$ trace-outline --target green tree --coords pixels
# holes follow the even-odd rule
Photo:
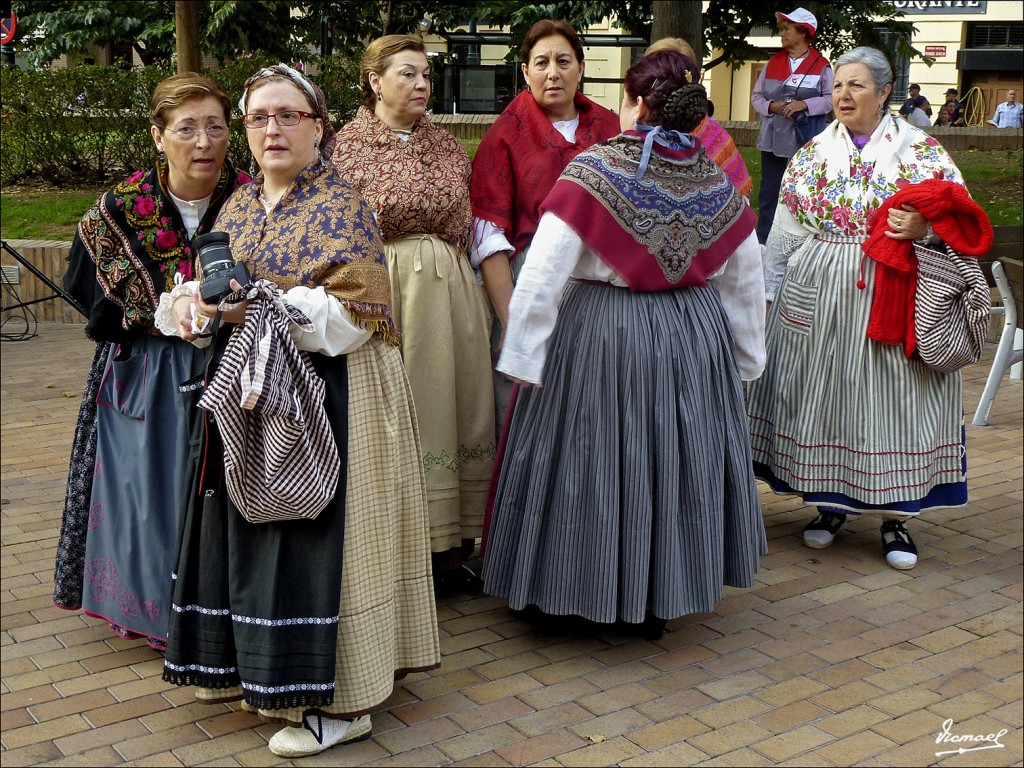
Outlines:
[[[746,41],[755,26],[767,24],[774,28],[776,11],[791,11],[796,0],[711,0],[702,16],[697,12],[702,4],[696,0],[559,0],[542,3],[524,3],[517,0],[469,0],[462,2],[418,0],[205,0],[200,7],[200,48],[224,62],[245,53],[258,51],[282,59],[308,58],[320,46],[322,22],[329,22],[336,50],[351,55],[359,52],[368,40],[383,34],[413,32],[425,17],[431,18],[435,33],[468,27],[471,20],[503,26],[511,30],[510,59],[528,28],[540,18],[563,18],[581,30],[607,17],[631,33],[649,40],[652,33],[684,37],[707,57],[714,49],[722,53],[704,65],[708,69],[723,63],[737,66],[745,60],[766,58],[770,51],[752,46]],[[43,64],[64,54],[81,55],[90,45],[131,44],[145,64],[170,60],[174,50],[174,0],[15,0],[13,6],[19,17],[19,45],[28,50],[32,63]],[[887,50],[891,57],[926,58],[911,45],[912,26],[889,0],[864,0],[823,2],[803,1],[819,20],[817,44],[837,54],[862,43]]]
[[[145,65],[170,61],[175,51],[175,3],[170,0],[15,0],[12,5],[19,18],[18,46],[26,50],[33,65],[43,65],[65,54],[75,57],[86,54],[90,46],[131,45]],[[200,4],[200,47],[203,52],[210,52],[221,62],[250,51],[260,51],[289,60],[303,50],[303,39],[291,36],[295,25],[290,18],[290,10],[296,3],[279,0],[208,0]]]

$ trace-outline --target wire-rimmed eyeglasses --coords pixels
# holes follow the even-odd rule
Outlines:
[[[180,140],[186,142],[194,140],[200,133],[204,133],[209,140],[213,141],[220,140],[227,136],[228,128],[224,125],[214,124],[203,128],[187,125],[174,129],[166,128],[166,132],[170,133]]]
[[[274,118],[279,126],[293,126],[299,123],[302,117],[313,118],[318,118],[319,116],[313,113],[302,111],[289,110],[274,114],[251,113],[242,115],[241,119],[244,126],[248,129],[257,129],[266,128],[271,118]]]

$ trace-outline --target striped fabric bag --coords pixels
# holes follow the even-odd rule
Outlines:
[[[977,361],[981,356],[988,331],[991,302],[990,290],[976,258],[962,256],[947,245],[945,253],[918,245],[914,249],[918,262],[917,282],[915,292],[914,322],[918,353],[925,364],[938,371],[952,373]]]
[[[234,329],[216,372],[198,405],[214,414],[223,441],[225,478],[230,498],[248,522],[257,523],[316,518],[335,495],[340,474],[340,458],[324,407],[324,385],[305,353],[296,348],[289,333],[289,324],[294,323],[304,330],[314,330],[310,321],[298,310],[280,300],[281,291],[270,281],[259,280],[252,286],[225,298],[227,304],[250,298],[244,322]]]

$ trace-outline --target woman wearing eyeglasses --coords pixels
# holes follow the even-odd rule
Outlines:
[[[86,384],[71,454],[66,501],[56,559],[53,599],[56,605],[105,619],[115,633],[128,638],[144,637],[154,648],[164,648],[170,604],[171,564],[175,552],[187,450],[187,426],[177,386],[200,371],[202,356],[190,343],[160,334],[159,325],[170,326],[170,301],[193,272],[190,238],[209,230],[227,197],[250,177],[235,172],[226,158],[231,101],[217,83],[193,73],[171,76],[157,85],[150,104],[151,135],[159,158],[148,171],[138,171],[103,195],[81,220],[71,250],[64,286],[87,310],[86,334],[98,343]]]
[[[374,212],[328,161],[335,140],[322,92],[296,70],[280,65],[261,70],[248,80],[240,103],[250,148],[262,172],[225,205],[216,227],[229,234],[234,258],[246,264],[253,279],[271,279],[283,292],[280,300],[312,321],[311,326],[291,328],[291,337],[325,386],[324,406],[342,468],[333,498],[314,520],[248,523],[225,490],[225,443],[233,438],[211,418],[194,440],[202,447],[190,472],[191,488],[181,534],[163,679],[175,684],[197,686],[197,697],[210,703],[242,699],[265,720],[287,725],[269,741],[272,753],[289,758],[315,754],[340,743],[369,738],[372,728],[369,714],[381,708],[401,675],[439,666],[440,654],[431,577],[426,496],[411,389],[405,374],[391,312],[391,287]],[[214,380],[230,331],[217,334],[209,376]],[[246,323],[246,301],[222,312],[225,324]],[[183,305],[175,309],[183,334],[190,335],[191,320]],[[214,316],[218,308],[191,298],[204,316]]]

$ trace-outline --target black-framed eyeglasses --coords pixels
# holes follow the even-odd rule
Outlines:
[[[248,129],[259,129],[267,127],[271,118],[274,118],[279,126],[293,126],[299,123],[303,117],[317,119],[319,116],[313,113],[302,111],[290,111],[292,110],[274,114],[269,114],[253,113],[242,115],[241,119],[244,126]]]

